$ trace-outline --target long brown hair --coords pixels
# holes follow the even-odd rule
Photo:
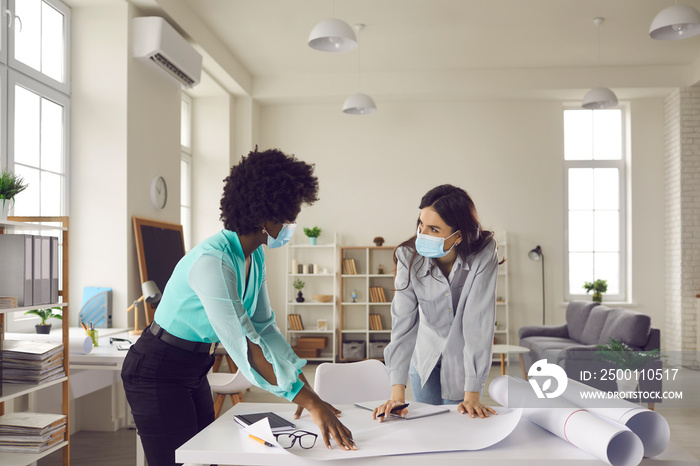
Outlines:
[[[447,225],[451,227],[453,232],[459,230],[463,239],[455,248],[459,256],[464,260],[470,255],[477,253],[483,249],[494,235],[491,231],[482,230],[474,202],[465,190],[445,183],[432,189],[422,197],[419,208],[432,207]],[[417,253],[415,246],[416,234],[402,243],[394,251],[393,256],[394,264],[399,264],[396,252],[400,247],[408,247],[412,252],[408,267],[409,271],[408,283],[404,289],[408,288],[411,278],[411,271],[416,261],[420,261],[419,265],[422,265],[425,258]],[[416,228],[420,224],[420,216],[416,223]]]

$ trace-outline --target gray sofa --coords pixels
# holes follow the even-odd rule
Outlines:
[[[531,350],[524,355],[526,370],[536,361],[544,359],[563,368],[569,378],[580,381],[599,389],[607,391],[614,391],[618,388],[615,380],[602,380],[598,377],[585,380],[584,371],[600,374],[603,368],[614,368],[611,364],[595,359],[596,345],[609,343],[612,338],[622,342],[639,351],[648,351],[660,348],[660,330],[652,327],[650,317],[635,311],[621,308],[610,308],[595,302],[573,301],[568,304],[566,311],[566,324],[555,326],[526,326],[519,329],[520,345]],[[661,392],[661,381],[649,380],[640,380],[639,390],[643,392]],[[661,367],[661,359],[650,362],[645,368],[655,369]],[[641,400],[651,404],[662,401],[656,397],[646,397]]]

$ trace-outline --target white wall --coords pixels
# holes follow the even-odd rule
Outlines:
[[[373,237],[382,235],[390,246],[413,235],[421,196],[429,189],[443,183],[455,184],[467,190],[475,202],[483,225],[489,229],[508,232],[511,309],[511,342],[517,342],[517,328],[541,322],[541,266],[527,258],[527,252],[539,243],[545,252],[547,324],[563,323],[564,187],[562,103],[554,101],[489,102],[433,102],[381,103],[377,114],[365,116],[345,116],[337,105],[292,105],[264,106],[261,111],[261,148],[277,147],[315,165],[320,182],[320,201],[313,206],[302,209],[296,241],[305,241],[301,227],[317,225],[329,233],[338,232],[342,245],[370,245]],[[663,327],[663,297],[655,283],[663,284],[663,271],[663,248],[649,251],[650,246],[663,244],[663,173],[662,169],[663,113],[660,98],[632,102],[633,167],[633,185],[640,189],[634,193],[632,256],[634,266],[633,297],[639,311],[650,314],[655,326]],[[279,318],[284,315],[284,253],[268,251],[269,286],[273,306]]]

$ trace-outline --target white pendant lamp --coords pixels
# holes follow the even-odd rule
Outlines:
[[[348,114],[359,115],[370,114],[377,111],[377,106],[373,99],[369,95],[359,92],[348,97],[343,104],[343,112]],[[358,48],[358,88],[361,88],[361,70],[360,72],[361,64],[361,48]],[[356,24],[355,27],[359,34],[363,30],[365,26],[364,24]]]
[[[650,26],[649,34],[651,38],[659,40],[675,40],[687,38],[700,34],[700,13],[694,7],[683,5],[674,5],[666,8],[659,12],[653,20]]]
[[[313,49],[326,52],[343,52],[350,51],[356,48],[358,44],[356,36],[351,26],[342,20],[335,18],[334,9],[334,1],[332,5],[331,19],[327,19],[320,22],[313,28],[309,36],[308,45]]]
[[[588,109],[604,109],[616,106],[618,103],[618,99],[613,91],[604,87],[596,87],[587,92],[584,97],[582,103],[582,107]],[[600,17],[595,17],[593,21],[597,28],[598,46],[598,81],[600,81],[600,25],[604,22],[604,18]]]

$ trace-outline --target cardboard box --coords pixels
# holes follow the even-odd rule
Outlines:
[[[327,345],[328,340],[327,337],[303,337],[299,336],[301,337],[297,337],[296,346],[300,348],[317,349],[324,349]]]

